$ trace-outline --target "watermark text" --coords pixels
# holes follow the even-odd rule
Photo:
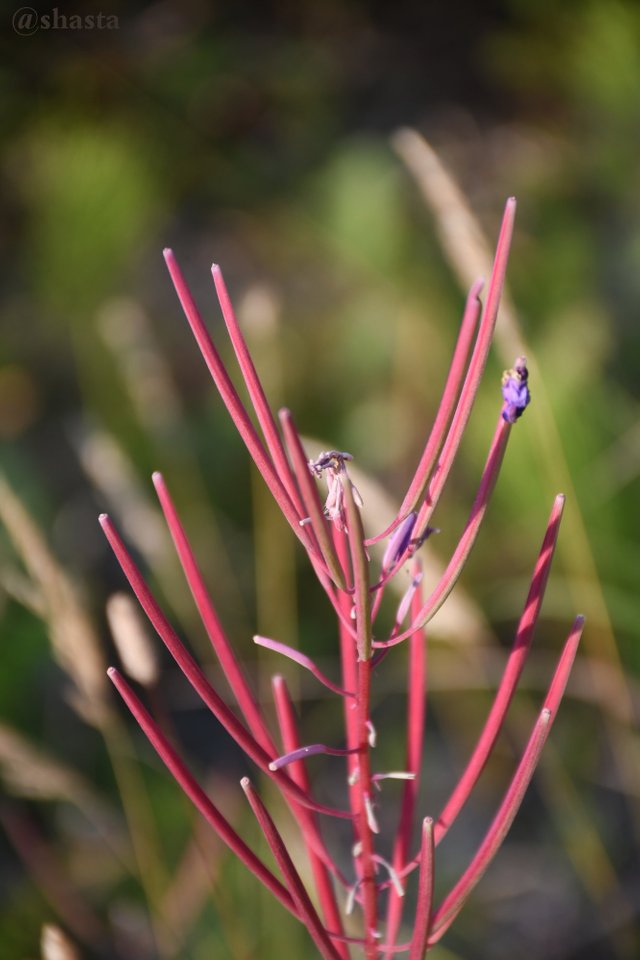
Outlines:
[[[31,36],[40,31],[69,30],[73,31],[90,30],[114,30],[119,28],[119,21],[118,16],[100,12],[93,14],[80,15],[62,13],[57,6],[48,12],[40,13],[33,8],[25,6],[15,11],[12,18],[12,25],[15,33],[21,36]]]

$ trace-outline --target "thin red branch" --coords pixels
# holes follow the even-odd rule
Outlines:
[[[353,606],[351,596],[345,593],[340,593],[338,599],[342,614],[339,623],[340,648],[342,679],[343,686],[347,689],[356,691],[358,681],[356,640],[351,631],[346,629],[345,622],[349,617]],[[358,726],[357,699],[345,698],[343,702],[345,730],[347,746],[351,748],[358,746]],[[357,837],[357,827],[356,820],[359,801],[355,778],[358,764],[357,757],[350,755],[347,759],[350,807],[354,818],[354,830]],[[336,552],[345,575],[349,567],[349,552],[346,534],[334,527],[333,534]]]
[[[367,960],[378,960],[377,925],[378,921],[376,871],[374,856],[374,831],[371,819],[372,788],[370,754],[370,709],[371,663],[370,659],[358,659],[358,694],[357,699],[358,741],[359,752],[357,762],[358,778],[356,788],[358,799],[358,834],[360,845],[358,860],[360,871],[365,928],[366,954]]]
[[[324,960],[342,960],[332,943],[310,899],[302,881],[290,857],[282,838],[264,804],[249,779],[245,777],[240,782],[288,887],[300,918],[312,938]]]
[[[347,534],[353,574],[358,660],[365,660],[371,658],[371,601],[369,587],[369,561],[364,544],[364,533],[360,511],[355,501],[352,482],[344,470],[340,477],[344,494],[344,500],[347,523]]]
[[[290,468],[278,430],[261,382],[236,317],[227,289],[220,266],[213,263],[211,270],[221,310],[233,348],[271,458],[280,479],[301,519],[302,506],[297,488],[292,476]]]
[[[499,734],[530,650],[543,599],[558,536],[565,498],[559,494],[555,499],[541,548],[539,552],[524,609],[517,628],[512,648],[492,706],[475,748],[461,777],[437,820],[435,829],[436,843],[440,842],[466,802],[484,767]]]
[[[486,870],[502,843],[518,811],[534,772],[551,727],[552,717],[549,710],[543,709],[535,726],[518,767],[501,805],[481,845],[466,871],[434,914],[429,945],[434,944],[442,937],[462,908],[471,892]]]
[[[226,678],[252,734],[266,753],[274,755],[276,751],[274,743],[248,681],[233,651],[208,592],[202,575],[166,484],[161,474],[157,472],[153,474],[153,482],[183,570],[206,631]]]
[[[184,792],[224,842],[259,880],[270,890],[283,906],[297,917],[298,911],[291,896],[280,882],[245,843],[215,806],[195,779],[155,722],[146,710],[129,685],[116,668],[111,667],[108,671],[109,676],[131,712],[160,758]]]
[[[506,204],[500,231],[484,310],[469,367],[451,425],[433,476],[427,490],[424,503],[419,512],[414,535],[420,537],[425,531],[433,514],[455,459],[462,437],[470,416],[487,360],[495,328],[502,291],[504,284],[516,210],[516,201],[511,197]]]
[[[551,681],[543,704],[544,708],[550,710],[554,717],[557,711],[564,692],[575,657],[585,622],[583,616],[577,616],[573,623],[559,659]],[[403,871],[403,876],[408,875],[420,863],[418,854]],[[438,831],[436,823],[435,838],[436,846],[444,835],[444,831]]]
[[[299,803],[317,812],[342,818],[351,819],[351,813],[317,804],[304,794],[296,784],[282,772],[270,772],[269,763],[274,758],[267,753],[227,706],[211,685],[196,662],[186,649],[169,623],[133,560],[109,517],[102,513],[100,523],[121,567],[142,607],[157,633],[192,687],[230,735],[256,764],[276,781],[283,791],[289,794]]]
[[[474,333],[479,319],[481,307],[480,294],[484,285],[484,280],[477,280],[472,286],[468,295],[462,321],[450,367],[436,416],[416,471],[398,512],[398,518],[402,518],[417,507],[425,493],[436,459],[444,441],[445,433],[449,425],[454,408],[459,396]],[[366,542],[369,544],[388,536],[397,523],[392,524],[383,534]]]
[[[294,505],[259,437],[255,428],[242,403],[210,336],[172,251],[167,249],[164,253],[166,263],[179,299],[196,341],[222,399],[256,466],[294,532],[307,550],[311,549],[306,533],[299,523],[301,518]]]
[[[433,822],[429,817],[423,820],[420,860],[420,869],[418,889],[416,914],[410,952],[408,960],[422,960],[426,952],[432,915],[434,884],[434,845]]]
[[[411,636],[414,631],[428,622],[440,608],[455,585],[474,544],[487,508],[500,468],[510,433],[510,425],[500,417],[494,435],[477,494],[472,507],[469,518],[456,548],[441,578],[430,594],[409,628],[386,641],[374,641],[373,646],[377,648],[387,648],[396,645]]]
[[[326,868],[311,846],[307,843],[307,851],[317,892],[327,928],[340,935],[344,934],[342,920],[337,904],[334,890],[330,875]],[[276,675],[272,679],[275,706],[284,750],[293,751],[300,745],[300,740],[294,707],[283,676]],[[307,794],[311,795],[311,786],[307,772],[303,763],[298,762],[291,765],[290,775]],[[340,941],[334,945],[343,960],[349,960],[349,951]],[[335,935],[329,935],[335,940]]]
[[[393,849],[392,864],[396,873],[401,874],[409,857],[413,820],[418,792],[423,747],[426,706],[426,638],[423,630],[419,629],[412,634],[409,645],[407,689],[407,736],[405,770],[415,775],[413,779],[405,781],[402,796],[400,817]],[[386,941],[390,946],[395,942],[402,916],[404,901],[393,886],[388,891]],[[412,597],[412,613],[417,615],[422,603],[419,585]],[[413,579],[417,579],[421,572],[421,562],[415,557],[412,572]]]

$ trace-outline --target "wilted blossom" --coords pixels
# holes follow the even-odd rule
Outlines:
[[[427,585],[419,553],[456,457],[473,406],[492,341],[513,228],[515,200],[507,202],[484,304],[479,300],[483,284],[477,281],[469,292],[452,361],[433,426],[394,521],[383,531],[367,537],[364,505],[345,468],[352,454],[331,450],[310,461],[289,409],[273,414],[239,326],[219,266],[211,268],[219,302],[259,429],[240,399],[171,251],[164,254],[178,297],[218,391],[252,459],[309,560],[335,616],[341,674],[338,682],[325,675],[307,654],[274,639],[257,636],[255,642],[305,669],[331,692],[344,714],[344,734],[336,744],[301,743],[296,710],[282,675],[274,675],[272,685],[278,732],[277,738],[224,629],[164,478],[156,472],[153,482],[189,587],[234,699],[233,709],[218,693],[168,621],[110,518],[103,514],[100,521],[124,573],[147,616],[192,688],[246,755],[253,769],[277,785],[299,832],[295,847],[304,849],[316,894],[312,900],[299,870],[259,792],[247,776],[240,783],[277,864],[277,876],[225,819],[121,673],[110,667],[109,676],[170,773],[217,834],[283,908],[303,924],[323,960],[350,960],[350,946],[361,947],[366,960],[386,960],[396,953],[408,952],[409,960],[420,960],[449,928],[499,848],[519,808],[558,709],[582,632],[583,618],[574,621],[516,769],[486,833],[457,882],[436,906],[433,901],[437,848],[467,802],[500,733],[533,640],[559,530],[565,497],[555,497],[513,642],[489,712],[455,787],[434,817],[418,811],[426,706],[426,626],[445,601],[459,578],[486,514],[512,429],[530,399],[525,358],[519,358],[502,380],[503,403],[466,523],[439,579]],[[377,768],[377,748],[372,721],[374,665],[402,643],[408,652],[405,753],[391,771]],[[354,830],[350,857],[335,856],[325,844],[322,828],[326,818],[348,820]],[[383,836],[388,817],[380,818],[380,784],[391,777],[404,783],[393,836]],[[329,806],[317,800],[310,772],[319,754],[327,755],[338,806]],[[390,630],[378,616],[392,579],[404,579],[404,596]],[[417,909],[405,928],[408,939],[399,943],[405,890],[415,884]],[[346,933],[345,916],[354,908],[360,916],[356,934]],[[421,822],[420,847],[412,850],[415,817]],[[381,540],[390,540],[381,562],[373,546]],[[326,480],[329,492],[323,506],[317,482]]]
[[[503,419],[512,424],[521,416],[531,399],[528,387],[528,371],[525,357],[519,356],[516,360],[512,369],[504,371],[502,379],[502,394],[505,402],[502,413]]]
[[[346,461],[353,460],[352,454],[333,450],[320,453],[317,458],[308,461],[309,471],[317,478],[324,476],[327,484],[328,492],[324,507],[324,514],[337,528],[341,533],[346,529],[344,519],[344,494],[341,476],[346,475]],[[360,508],[364,505],[357,488],[352,484],[355,501]]]

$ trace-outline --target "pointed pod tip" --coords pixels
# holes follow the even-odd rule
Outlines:
[[[480,277],[475,280],[470,289],[469,293],[469,297],[472,298],[479,299],[480,295],[485,287],[485,282],[486,282],[484,277]]]

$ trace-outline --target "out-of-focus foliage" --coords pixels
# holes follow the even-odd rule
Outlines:
[[[248,639],[256,630],[300,643],[332,664],[336,644],[325,609],[221,409],[187,332],[161,262],[162,246],[173,246],[227,360],[230,356],[210,284],[210,261],[221,263],[273,402],[290,405],[303,432],[344,450],[398,502],[420,451],[444,377],[464,298],[415,185],[389,143],[396,128],[409,123],[424,133],[461,184],[488,236],[493,239],[505,196],[518,195],[519,212],[508,280],[526,338],[533,348],[570,476],[567,530],[583,530],[588,540],[561,544],[528,679],[535,704],[578,595],[592,605],[584,655],[596,672],[579,668],[534,794],[523,809],[510,842],[434,958],[637,958],[640,845],[638,719],[638,541],[640,213],[640,6],[632,0],[399,3],[205,4],[168,0],[145,6],[110,5],[118,30],[13,32],[5,10],[0,60],[2,317],[0,340],[0,431],[2,468],[41,526],[53,554],[80,586],[79,599],[100,628],[106,658],[114,656],[102,613],[107,594],[123,585],[94,521],[100,508],[114,512],[179,624],[205,659],[208,650],[157,515],[147,474],[160,467],[170,482],[229,630],[249,662],[256,657]],[[41,923],[60,922],[86,958],[300,956],[310,948],[304,934],[198,829],[206,868],[189,845],[194,816],[118,711],[89,726],[68,703],[70,680],[53,654],[42,587],[3,533],[0,723],[57,761],[72,793],[38,797],[7,775],[8,739],[0,737],[3,822],[0,919],[0,955],[19,960],[37,955]],[[473,613],[474,635],[434,635],[431,671],[434,686],[424,809],[433,814],[466,757],[488,702],[477,678],[493,684],[521,604],[553,493],[532,408],[517,426],[485,528],[462,584]],[[166,665],[156,707],[169,715],[196,768],[212,773],[215,797],[255,840],[237,795],[242,762]],[[449,494],[439,510],[435,550],[444,558],[464,522],[499,406],[500,359],[492,359]],[[515,703],[510,737],[441,859],[449,885],[488,821],[520,745],[530,705],[523,697]],[[384,674],[385,759],[402,752],[398,667]],[[315,689],[303,685],[305,730],[327,720]],[[28,857],[41,843],[55,861],[53,890]],[[262,654],[256,664],[265,696],[273,661]],[[618,654],[627,679],[621,699]]]

